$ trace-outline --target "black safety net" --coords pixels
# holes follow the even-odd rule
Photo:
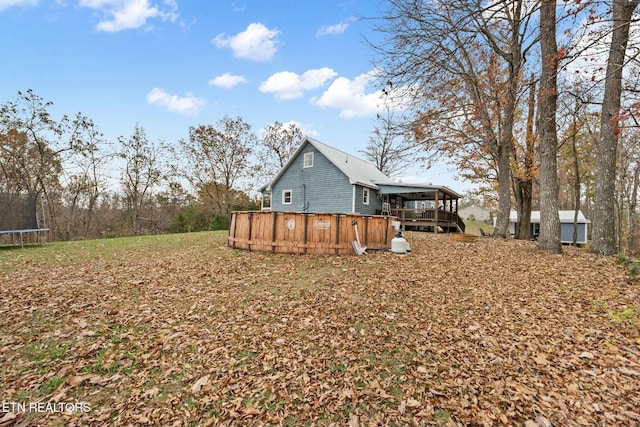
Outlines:
[[[18,194],[0,193],[0,231],[21,230],[39,229],[36,213],[37,202],[37,196],[32,194]]]

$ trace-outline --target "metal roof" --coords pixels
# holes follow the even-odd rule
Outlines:
[[[380,185],[380,194],[397,194],[401,195],[405,194],[408,196],[412,195],[415,196],[419,194],[424,193],[421,198],[431,200],[435,199],[435,193],[440,193],[448,195],[454,198],[461,198],[462,196],[453,190],[445,186],[441,186],[426,184],[415,184],[394,183],[390,184],[384,184]]]
[[[308,143],[316,149],[342,172],[349,180],[350,184],[356,184],[375,189],[379,189],[379,184],[393,184],[393,181],[384,174],[373,165],[367,162],[338,149],[322,143],[307,136],[284,166],[278,173],[271,182],[260,189],[261,192],[270,189],[272,184],[276,182],[287,169],[289,165],[298,155]]]
[[[312,145],[349,178],[350,184],[357,184],[376,189],[379,188],[378,184],[394,183],[394,182],[379,170],[374,165],[333,147],[329,146],[311,138],[307,138],[308,143]]]
[[[573,210],[558,210],[559,215],[560,223],[573,223],[575,211]],[[531,211],[531,223],[540,223],[540,211]],[[590,219],[589,221],[579,209],[578,214],[577,223],[590,223]],[[510,222],[517,222],[517,211],[510,211]]]
[[[349,180],[350,184],[356,184],[378,190],[382,194],[406,194],[407,198],[434,200],[437,192],[448,195],[455,199],[463,197],[447,187],[427,184],[410,184],[398,183],[389,178],[374,165],[338,149],[325,144],[306,136],[303,141],[287,162],[270,183],[261,188],[260,193],[271,189],[272,184],[276,182],[288,168],[290,164],[299,154],[307,144],[311,145],[341,171]]]

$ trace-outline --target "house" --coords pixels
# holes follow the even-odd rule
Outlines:
[[[459,209],[458,214],[460,216],[465,220],[474,221],[481,221],[485,222],[490,221],[491,217],[491,213],[489,209],[476,205],[469,205]]]
[[[574,222],[575,210],[559,210],[559,215],[561,230],[561,243],[566,244],[573,244]],[[576,224],[578,229],[577,244],[586,244],[588,239],[588,225],[590,222],[579,209]],[[540,232],[540,211],[532,211],[531,216],[530,235],[531,239],[537,239]],[[518,216],[516,211],[510,211],[509,232],[511,236],[515,236]]]
[[[434,231],[464,231],[464,224],[457,215],[458,199],[462,196],[447,187],[422,184],[409,184],[397,183],[385,175],[372,164],[311,138],[307,137],[271,182],[260,189],[262,195],[262,208],[280,212],[293,211],[315,213],[357,213],[363,215],[386,215],[397,216],[406,228],[432,227]],[[270,200],[269,206],[265,205],[265,200]]]

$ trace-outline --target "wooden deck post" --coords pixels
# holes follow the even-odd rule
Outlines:
[[[435,215],[434,213],[435,218],[434,233],[438,233],[439,210],[439,191],[436,191],[435,196]]]

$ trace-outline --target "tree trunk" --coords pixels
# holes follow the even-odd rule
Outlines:
[[[557,104],[557,77],[558,57],[556,37],[556,0],[542,0],[540,10],[540,39],[542,62],[542,66],[540,86],[539,128],[540,140],[540,232],[538,248],[551,253],[561,253],[560,234],[560,226],[558,210],[557,138],[556,118]]]
[[[535,152],[535,141],[536,135],[534,134],[535,108],[535,76],[531,75],[530,90],[528,104],[528,111],[526,133],[525,139],[526,147],[522,178],[517,181],[516,189],[517,189],[519,202],[518,211],[518,232],[516,238],[525,240],[530,239],[531,215],[533,187],[533,167]]]
[[[577,113],[574,116],[574,123],[572,137],[572,150],[574,179],[574,209],[573,240],[573,245],[577,247],[578,231],[578,215],[581,205],[581,181],[579,159],[577,148],[577,134],[576,121]]]
[[[497,237],[506,238],[508,237],[509,229],[508,231],[511,206],[510,177],[510,162],[511,158],[510,154],[510,150],[505,150],[503,146],[499,147],[498,168],[498,184],[499,188],[498,193],[498,208],[496,220],[496,226],[493,235]]]
[[[628,245],[627,249],[628,253],[634,253],[636,249],[636,240],[635,236],[636,226],[636,214],[638,191],[640,184],[640,167],[636,166],[634,170],[634,175],[633,184],[630,201],[629,212],[630,217],[629,226],[629,233]]]
[[[595,200],[593,223],[593,232],[591,252],[608,256],[617,253],[615,220],[616,214],[614,201],[615,189],[617,148],[620,129],[618,115],[621,103],[622,77],[625,55],[629,37],[629,28],[632,15],[639,2],[638,0],[613,0],[613,26],[612,39],[609,54],[601,119],[600,138],[597,151],[597,158]]]

